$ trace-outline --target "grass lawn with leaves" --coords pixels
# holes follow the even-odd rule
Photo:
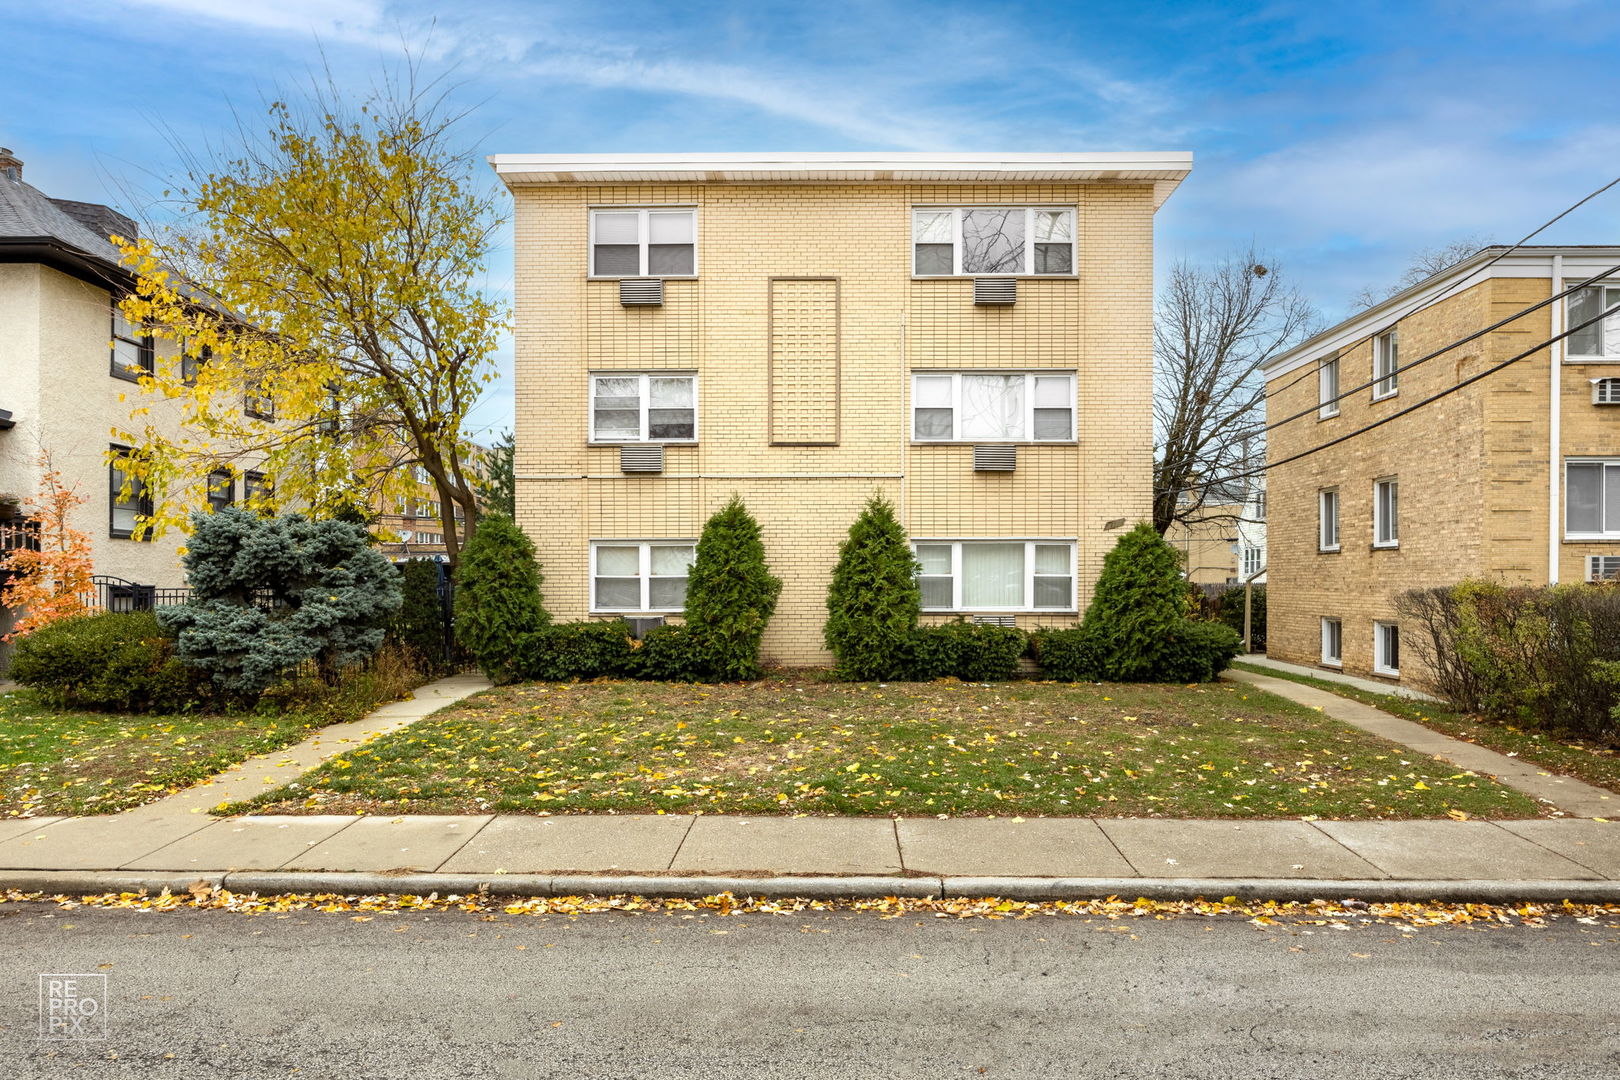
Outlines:
[[[1264,676],[1281,678],[1326,690],[1428,726],[1445,734],[1543,766],[1547,771],[1572,777],[1620,793],[1620,749],[1567,734],[1531,731],[1458,711],[1442,703],[1424,701],[1370,691],[1337,682],[1259,666],[1238,663],[1232,667]]]
[[[953,683],[839,684],[803,674],[783,674],[754,683],[710,686],[670,683],[527,684],[494,689],[333,760],[297,782],[234,808],[279,813],[538,813],[633,812],[897,816],[1082,815],[1208,818],[1343,818],[1534,817],[1541,811],[1531,799],[1485,778],[1455,770],[1272,695],[1228,683],[1193,687],[1019,682],[985,685]]]
[[[145,715],[111,714],[54,708],[26,690],[0,694],[0,817],[110,813],[148,802],[208,777],[244,759],[295,743],[333,718],[303,713],[280,715]]]

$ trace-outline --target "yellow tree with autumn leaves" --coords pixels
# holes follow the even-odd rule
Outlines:
[[[321,516],[367,506],[374,495],[406,490],[405,464],[421,464],[437,491],[446,546],[453,563],[478,519],[474,448],[463,432],[466,416],[496,374],[493,355],[508,312],[481,285],[487,254],[503,221],[492,192],[473,175],[474,162],[456,144],[458,120],[441,91],[419,85],[414,67],[357,104],[348,102],[331,81],[315,85],[300,102],[272,101],[263,133],[241,130],[229,153],[202,161],[192,156],[166,195],[181,211],[174,224],[144,238],[115,238],[136,281],[121,305],[126,319],[179,346],[140,381],[146,400],[135,404],[129,429],[118,434],[134,448],[129,469],[153,495],[152,529],[183,525],[191,506],[183,496],[196,477],[217,469],[263,471],[272,484],[249,493],[248,501],[302,506]],[[154,421],[152,405],[161,398],[180,402],[178,426]]]

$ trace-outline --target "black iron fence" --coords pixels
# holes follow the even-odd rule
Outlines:
[[[38,522],[30,519],[0,523],[0,555],[15,550],[27,550],[36,551],[40,550],[40,532]]]

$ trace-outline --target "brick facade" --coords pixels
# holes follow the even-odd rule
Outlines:
[[[762,649],[768,664],[825,664],[821,634],[828,580],[848,526],[874,491],[893,499],[912,537],[1060,539],[1076,543],[1078,608],[1082,611],[1102,558],[1121,529],[1151,514],[1151,332],[1154,183],[944,183],[870,182],[526,183],[508,177],[516,205],[516,463],[518,519],[540,551],[547,608],[560,620],[591,616],[590,541],[696,539],[706,518],[736,492],[761,522],[769,561],[785,585]],[[971,445],[911,442],[910,378],[918,370],[1053,370],[1076,373],[1076,443],[1019,444],[1016,472],[974,473]],[[1076,208],[1078,275],[1018,279],[1018,302],[1010,307],[975,307],[969,278],[914,278],[911,272],[911,207],[931,204],[1052,205]],[[668,445],[661,475],[621,475],[617,447],[589,445],[589,372],[695,371],[699,410],[695,445]],[[698,276],[666,280],[663,306],[621,307],[617,282],[588,277],[588,219],[593,206],[696,206]],[[1073,625],[1076,614],[1019,613],[1019,625]]]

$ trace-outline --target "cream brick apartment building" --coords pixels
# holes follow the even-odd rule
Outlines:
[[[1422,685],[1425,674],[1413,649],[1404,647],[1395,598],[1404,591],[1482,578],[1510,583],[1578,582],[1620,570],[1620,317],[1572,335],[1433,403],[1314,455],[1269,469],[1268,652],[1276,658]],[[1272,431],[1268,457],[1274,463],[1378,421],[1620,304],[1620,275],[1550,303],[1551,296],[1620,264],[1620,247],[1525,247],[1497,260],[1505,249],[1490,247],[1279,356],[1267,369],[1269,422],[1307,414]],[[1395,369],[1503,320],[1505,325],[1409,370]]]
[[[842,538],[874,491],[893,499],[917,548],[928,617],[991,616],[1029,627],[1075,623],[1103,557],[1121,530],[1150,515],[1153,215],[1192,166],[1188,153],[1093,154],[498,155],[491,162],[514,196],[516,228],[516,474],[518,519],[540,551],[548,609],[559,618],[678,615],[692,546],[706,518],[736,492],[761,521],[769,561],[785,586],[762,649],[767,663],[822,664],[826,589]]]

